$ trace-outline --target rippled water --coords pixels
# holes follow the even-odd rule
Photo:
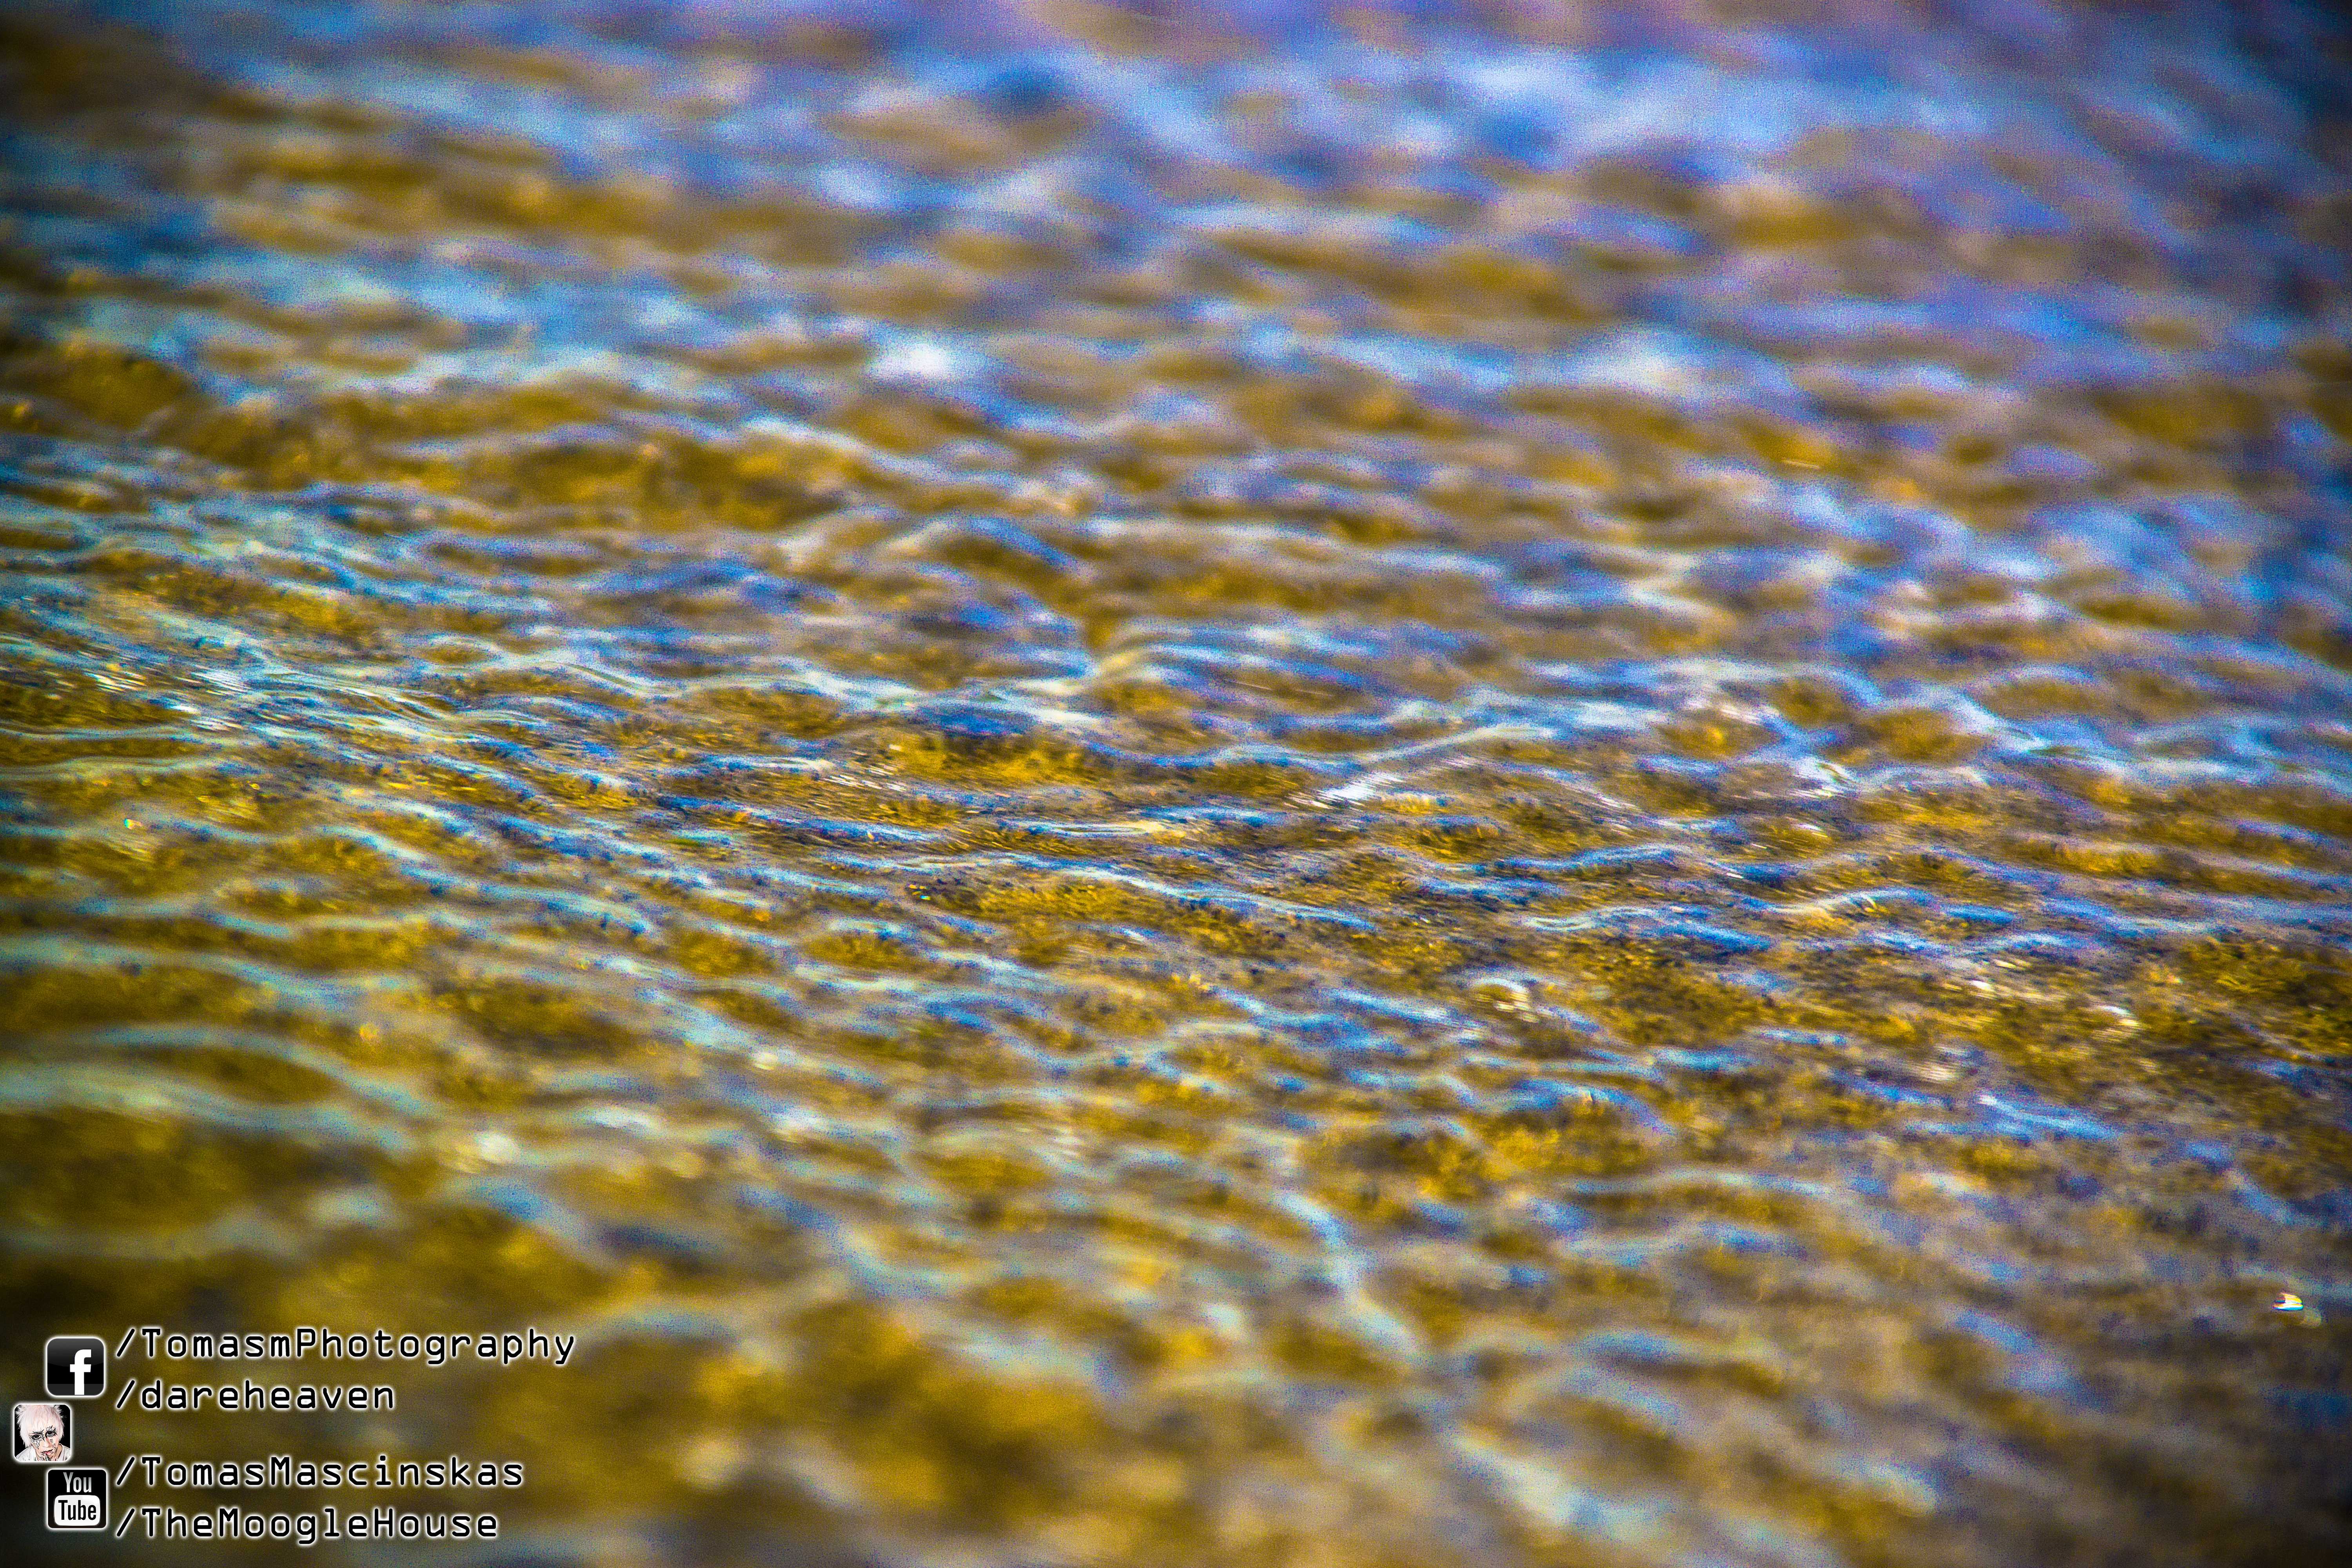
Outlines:
[[[2352,54],[2326,6],[1846,5],[1807,26],[1750,7],[1231,19],[1068,5],[912,12],[610,4],[12,7],[0,30],[0,868],[9,1355],[89,1327],[559,1327],[584,1337],[571,1368],[405,1374],[391,1417],[89,1416],[86,1453],[503,1453],[530,1463],[498,1562],[1171,1565],[2294,1563],[2344,1560],[2352,1513]]]

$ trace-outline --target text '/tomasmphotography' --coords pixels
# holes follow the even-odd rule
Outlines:
[[[576,1335],[546,1333],[536,1328],[498,1332],[398,1332],[382,1328],[344,1331],[316,1326],[264,1333],[180,1331],[144,1324],[126,1331],[115,1350],[119,1361],[137,1345],[149,1361],[203,1363],[318,1361],[345,1366],[409,1363],[436,1369],[460,1362],[503,1367],[535,1362],[559,1368],[567,1365],[577,1344]],[[396,1393],[392,1384],[359,1382],[261,1384],[248,1377],[215,1384],[128,1376],[113,1402],[113,1408],[163,1413],[388,1412],[396,1408]]]
[[[129,1355],[135,1342],[149,1361],[295,1361],[307,1359],[423,1363],[433,1369],[469,1357],[476,1362],[507,1366],[521,1361],[541,1361],[557,1367],[566,1366],[578,1342],[573,1334],[551,1335],[533,1327],[520,1331],[487,1332],[455,1331],[396,1332],[381,1328],[341,1332],[316,1326],[272,1332],[182,1332],[145,1324],[126,1330],[113,1353],[118,1361]]]

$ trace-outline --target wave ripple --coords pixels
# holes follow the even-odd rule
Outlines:
[[[2352,1552],[2352,541],[2348,36],[2320,6],[1835,5],[1835,26],[1769,6],[1370,11],[475,3],[337,9],[253,3],[17,9],[0,26],[0,1113],[18,1159],[0,1212],[13,1346],[90,1325],[556,1327],[583,1338],[570,1369],[417,1374],[373,1426],[104,1415],[101,1446],[510,1454],[512,1561],[1171,1565],[2287,1563]]]

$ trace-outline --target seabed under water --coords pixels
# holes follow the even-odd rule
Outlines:
[[[47,1335],[292,1331],[570,1334],[567,1362],[114,1360],[114,1379],[391,1385],[391,1410],[76,1409],[78,1459],[512,1462],[519,1487],[181,1489],[130,1467],[114,1508],[497,1511],[496,1543],[109,1542],[71,1560],[907,1568],[2294,1568],[2352,1556],[2352,29],[2320,3],[1284,6],[987,5],[90,3],[0,15],[0,1384],[27,1399]],[[1,1501],[18,1560],[67,1559],[29,1503]]]

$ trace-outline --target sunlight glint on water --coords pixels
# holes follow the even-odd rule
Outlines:
[[[1747,6],[1232,18],[1045,4],[945,11],[613,4],[11,7],[0,23],[0,994],[7,1352],[121,1325],[562,1330],[582,1344],[568,1368],[404,1370],[395,1414],[329,1418],[87,1413],[88,1454],[510,1456],[498,1563],[1297,1565],[2317,1563],[2352,1551],[2352,101],[2346,34],[2325,7],[1843,6],[1829,26]],[[354,1545],[205,1552],[374,1563]]]

